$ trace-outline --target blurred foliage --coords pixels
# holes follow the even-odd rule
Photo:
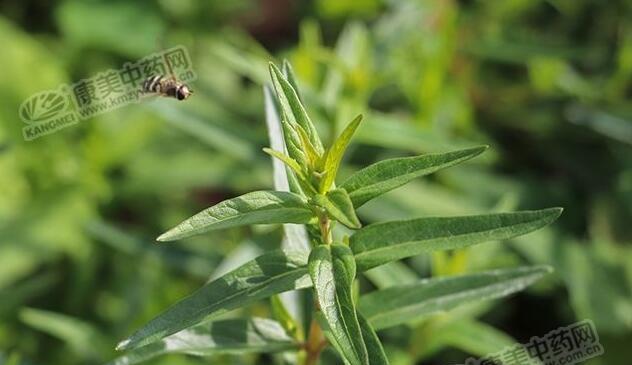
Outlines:
[[[606,353],[588,364],[629,364],[632,333],[632,114],[632,4],[629,0],[465,1],[363,0],[292,2],[285,0],[206,2],[163,0],[157,2],[51,1],[0,1],[0,359],[1,364],[94,364],[112,360],[116,342],[219,272],[225,272],[262,251],[280,245],[281,233],[275,226],[237,229],[158,246],[153,243],[156,235],[196,212],[227,197],[272,186],[271,160],[259,150],[267,145],[261,85],[268,79],[267,62],[279,56],[291,59],[310,112],[328,143],[359,112],[366,116],[342,172],[348,173],[379,159],[490,143],[492,153],[460,168],[437,173],[367,204],[359,211],[363,221],[559,206],[566,210],[557,225],[501,245],[491,242],[476,250],[414,258],[361,284],[382,286],[428,276],[453,274],[525,263],[553,265],[557,272],[546,282],[501,304],[479,305],[380,333],[393,364],[456,364],[470,354],[482,355],[516,341],[521,342],[581,319],[593,319]],[[32,94],[84,78],[177,43],[187,46],[199,78],[193,85],[196,95],[185,103],[161,99],[119,109],[31,142],[24,142],[17,113],[20,103]],[[279,360],[265,357],[218,355],[213,364],[261,364]],[[152,364],[198,364],[206,360],[176,355],[157,359]],[[268,316],[267,305],[247,308],[252,315]]]

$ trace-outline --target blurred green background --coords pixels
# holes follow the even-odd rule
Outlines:
[[[292,62],[310,112],[327,141],[360,112],[366,117],[346,158],[346,174],[379,159],[488,144],[492,147],[483,157],[405,186],[361,208],[362,222],[432,215],[452,215],[562,206],[565,214],[551,227],[508,242],[484,244],[473,249],[414,258],[392,268],[402,275],[396,282],[524,264],[550,264],[557,270],[534,288],[507,299],[439,316],[411,326],[380,332],[392,364],[455,364],[586,318],[594,321],[606,353],[588,364],[627,365],[632,361],[632,17],[632,0],[442,0],[195,1],[191,0],[127,1],[0,1],[0,364],[102,364],[116,357],[115,343],[209,279],[280,243],[280,229],[266,226],[224,231],[169,244],[154,244],[155,237],[190,215],[221,200],[256,189],[272,188],[271,161],[260,149],[268,144],[264,121],[262,84],[268,80],[267,63],[287,58]],[[188,47],[198,79],[191,85],[197,93],[185,103],[163,98],[124,107],[31,142],[24,142],[18,111],[20,103],[34,93],[77,81],[179,43]],[[255,355],[202,358],[170,356],[147,362],[153,364],[271,364],[279,359]],[[390,285],[377,268],[362,281],[363,290]],[[249,313],[268,316],[267,304],[247,307]]]

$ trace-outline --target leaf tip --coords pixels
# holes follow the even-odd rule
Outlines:
[[[549,213],[553,219],[554,220],[558,218],[563,212],[564,208],[562,207],[554,207],[547,209],[549,212]]]
[[[478,145],[480,146],[473,147],[470,149],[473,153],[471,154],[474,156],[480,155],[481,154],[490,148],[490,146],[488,145]]]
[[[269,64],[269,69],[272,77],[275,78],[282,78],[282,74],[278,67],[274,62],[270,61],[269,60],[268,66]]]
[[[166,232],[157,237],[156,240],[158,242],[166,242],[171,241],[175,239],[173,230],[170,230]]]
[[[129,346],[131,342],[131,341],[129,338],[122,341],[121,341],[116,345],[115,350],[118,351],[126,350]]]

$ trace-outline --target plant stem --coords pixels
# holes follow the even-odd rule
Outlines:
[[[319,359],[320,354],[326,345],[326,341],[319,325],[315,319],[312,319],[309,331],[308,338],[306,342],[305,348],[306,354],[304,365],[316,365]]]
[[[319,217],[319,225],[321,233],[323,243],[329,245],[332,243],[331,221],[329,219],[326,214],[321,214]]]

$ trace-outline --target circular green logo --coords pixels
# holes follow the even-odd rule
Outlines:
[[[63,93],[56,91],[45,91],[36,94],[24,101],[20,107],[19,114],[21,119],[26,123],[34,123],[48,120],[56,116],[60,113],[65,110],[68,105],[68,101]]]

